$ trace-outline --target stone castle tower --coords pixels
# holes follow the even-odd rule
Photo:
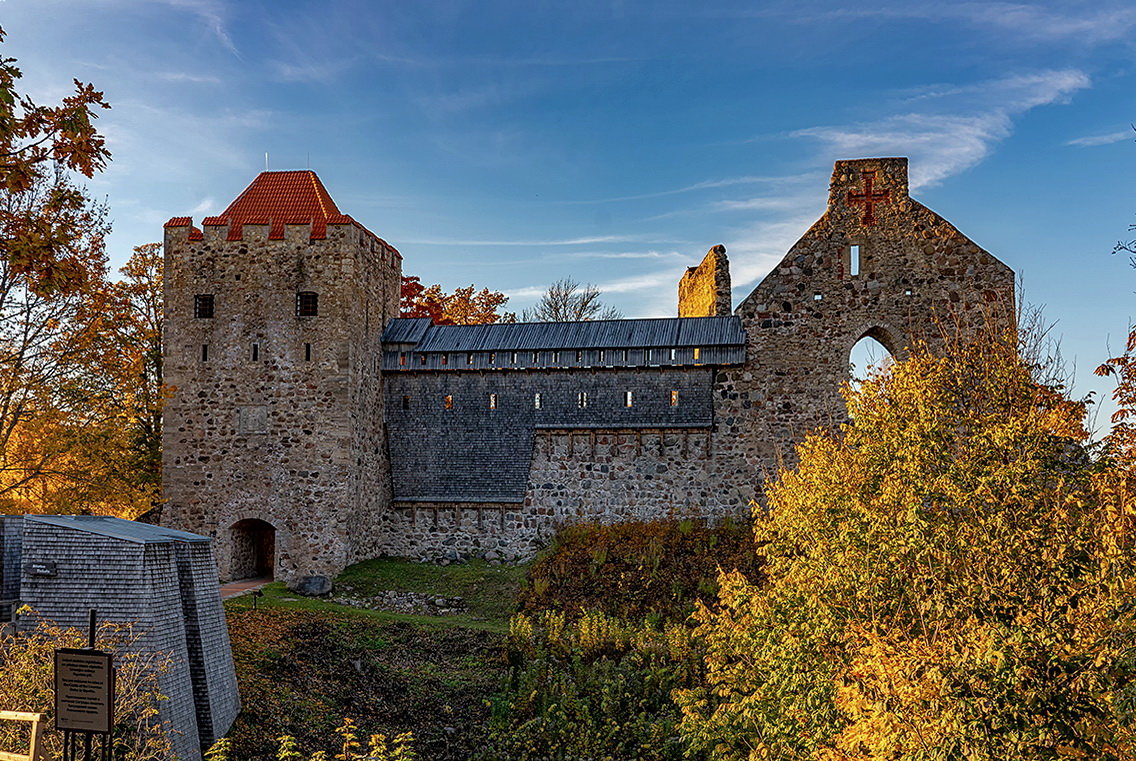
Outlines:
[[[174,391],[164,411],[164,524],[215,537],[220,577],[241,578],[275,572],[295,586],[320,584],[348,563],[376,554],[374,521],[390,498],[381,402],[380,339],[385,324],[397,314],[402,261],[398,251],[339,210],[315,174],[309,171],[262,172],[221,215],[205,218],[199,231],[188,218],[173,218],[165,227],[165,379]]]
[[[935,340],[943,324],[969,332],[1014,325],[1014,275],[1011,269],[909,195],[906,158],[870,158],[835,162],[826,211],[734,310],[725,247],[717,246],[681,277],[677,318],[586,322],[444,326],[396,317],[402,261],[397,251],[340,211],[312,172],[265,172],[222,214],[194,228],[189,218],[175,218],[166,225],[166,378],[174,390],[164,416],[165,524],[215,537],[219,571],[225,580],[273,573],[297,589],[318,592],[349,563],[383,554],[428,559],[476,556],[507,560],[530,556],[560,526],[574,522],[747,515],[763,484],[809,430],[845,419],[840,387],[849,377],[849,352],[867,336],[901,359],[915,339]]]

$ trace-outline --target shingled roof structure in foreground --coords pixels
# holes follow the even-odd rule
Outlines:
[[[166,698],[158,706],[158,720],[168,725],[176,757],[189,761],[201,758],[201,751],[226,733],[241,709],[225,616],[220,599],[217,570],[208,536],[104,516],[30,516],[0,518],[0,591],[15,595],[37,615],[18,617],[17,627],[27,630],[39,616],[62,626],[86,628],[89,610],[96,609],[100,620],[132,624],[140,635],[138,646],[148,652],[170,654],[171,668],[158,676],[160,690]]]

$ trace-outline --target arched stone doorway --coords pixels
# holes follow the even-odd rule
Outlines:
[[[260,519],[246,519],[237,522],[231,527],[232,537],[232,552],[230,570],[230,579],[235,580],[254,578],[273,578],[275,563],[275,528],[270,524]]]

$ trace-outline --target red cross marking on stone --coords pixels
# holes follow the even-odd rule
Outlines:
[[[864,215],[861,223],[866,226],[873,225],[875,221],[874,210],[874,205],[890,200],[890,190],[873,191],[875,171],[864,171],[862,174],[864,186],[864,193],[849,191],[848,196],[848,203],[864,203]]]

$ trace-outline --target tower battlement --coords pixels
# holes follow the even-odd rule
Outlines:
[[[258,243],[270,240],[292,240],[315,241],[350,237],[354,235],[361,245],[370,245],[371,250],[381,250],[394,259],[401,261],[402,255],[395,247],[373,233],[349,215],[336,214],[325,217],[296,217],[292,216],[234,219],[224,215],[203,217],[200,228],[194,226],[192,217],[172,217],[164,226],[167,242],[175,243],[189,241],[216,241]]]

